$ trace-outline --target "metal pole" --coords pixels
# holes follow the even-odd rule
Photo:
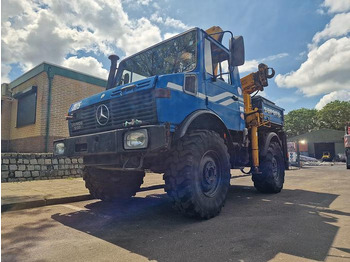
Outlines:
[[[297,163],[299,168],[301,168],[300,155],[299,140],[296,141],[297,145],[296,143],[297,151]]]

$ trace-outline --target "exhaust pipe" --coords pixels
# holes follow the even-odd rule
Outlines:
[[[115,83],[115,75],[117,67],[117,62],[119,59],[119,57],[118,56],[113,54],[108,57],[111,61],[110,71],[109,73],[107,85],[106,89],[108,90],[109,89],[114,87]]]

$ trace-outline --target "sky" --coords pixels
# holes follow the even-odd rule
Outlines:
[[[324,0],[302,1],[278,0],[220,0],[214,1],[172,0],[16,0],[1,0],[1,83],[7,83],[44,61],[59,65],[107,79],[110,62],[107,57],[114,52],[123,58],[172,36],[194,27],[205,29],[215,25],[244,37],[246,57],[246,62],[239,69],[242,76],[257,70],[257,65],[262,62],[275,69],[276,75],[264,92],[264,96],[289,111],[303,107],[321,109],[328,103],[334,100],[350,101],[350,0]],[[224,38],[223,42],[227,47],[228,39]]]

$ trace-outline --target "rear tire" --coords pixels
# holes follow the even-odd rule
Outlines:
[[[84,169],[83,178],[85,182],[86,187],[94,198],[101,199],[102,201],[115,202],[124,202],[128,200],[136,194],[143,182],[143,178],[145,174],[144,171],[122,171],[108,170],[100,169],[92,167],[85,167]]]
[[[285,167],[282,150],[280,146],[277,142],[272,142],[269,146],[266,156],[261,160],[260,168],[261,174],[255,174],[251,177],[254,183],[254,187],[260,192],[265,193],[278,193],[282,190],[284,181],[285,173]]]
[[[165,190],[170,197],[173,203],[175,208],[187,216],[208,219],[213,217],[219,214],[225,201],[230,184],[230,166],[228,150],[222,138],[216,132],[205,130],[198,130],[186,135],[178,140],[168,159],[167,169],[164,175],[165,185]]]

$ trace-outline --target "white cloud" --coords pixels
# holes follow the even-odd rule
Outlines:
[[[289,55],[288,53],[279,53],[279,54],[268,56],[268,57],[257,60],[253,59],[253,60],[244,61],[246,62],[241,66],[239,66],[239,71],[240,73],[253,72],[257,71],[259,63],[268,62],[283,58]]]
[[[273,61],[274,60],[283,58],[288,56],[290,54],[286,53],[279,53],[279,54],[266,57],[267,58],[265,58],[261,60],[265,62],[269,61]]]
[[[346,12],[350,10],[350,1],[348,0],[325,0],[323,4],[322,5],[323,7],[328,8],[328,12],[331,13],[333,13]]]
[[[62,64],[64,66],[75,70],[80,72],[89,74],[105,79],[107,79],[108,75],[108,70],[104,69],[102,63],[100,63],[96,58],[89,56],[91,57],[83,57],[79,58],[75,56],[72,56],[65,60]]]
[[[350,12],[346,13],[345,12],[350,10],[350,0],[325,0],[322,6],[328,9],[328,13],[332,13],[343,12],[343,13],[335,14],[322,31],[316,33],[313,38],[311,44],[308,45],[308,52],[306,61],[302,63],[296,71],[292,71],[284,75],[278,74],[274,80],[279,87],[290,88],[296,88],[302,93],[307,96],[311,96],[325,94],[335,91],[346,90],[350,90],[350,39],[349,35],[350,31]]]
[[[256,60],[247,60],[249,61],[245,61],[245,63],[241,66],[239,66],[239,72],[242,74],[243,73],[256,71],[258,68],[258,64],[260,63]]]
[[[156,12],[151,15],[150,20],[159,24],[162,24],[166,26],[174,28],[183,30],[187,30],[191,28],[191,26],[185,24],[181,21],[170,17],[166,17],[164,18],[161,16],[160,16],[158,12]]]
[[[67,56],[76,55],[78,51],[90,52],[107,56],[119,48],[127,55],[137,52],[162,40],[162,35],[166,35],[166,32],[161,32],[158,26],[148,19],[143,17],[139,19],[130,19],[128,15],[123,8],[121,0],[86,0],[82,1],[76,0],[2,0],[2,40],[2,64],[9,66],[16,63],[25,71],[43,61],[59,64],[63,64]],[[161,22],[169,27],[184,29],[187,25],[178,20],[166,16]],[[153,0],[137,0],[138,4],[144,6],[154,4]],[[125,54],[117,54],[122,56]]]
[[[296,87],[305,95],[310,96],[323,94],[337,90],[350,89],[350,38],[344,37],[340,39],[330,39],[320,46],[311,50],[306,61],[302,64],[298,70],[289,73],[285,75],[277,75],[275,81],[279,87],[291,88]]]
[[[331,102],[336,100],[343,101],[350,101],[350,91],[346,90],[341,90],[339,91],[334,91],[328,94],[323,96],[317,104],[316,103],[315,109],[320,110],[327,104]]]
[[[166,39],[168,39],[178,34],[179,33],[165,33],[163,37],[164,41]]]
[[[148,6],[149,4],[152,0],[137,0],[137,2],[136,0],[137,4],[141,5]]]
[[[342,13],[334,16],[331,20],[321,32],[318,32],[314,35],[313,40],[314,44],[318,44],[321,40],[326,39],[328,39],[332,37],[336,37],[343,36],[349,33],[350,31],[350,13]]]
[[[6,65],[2,63],[1,66],[1,83],[9,83],[10,81],[9,76],[8,78],[8,74],[9,74],[11,70],[11,66],[7,65]]]

